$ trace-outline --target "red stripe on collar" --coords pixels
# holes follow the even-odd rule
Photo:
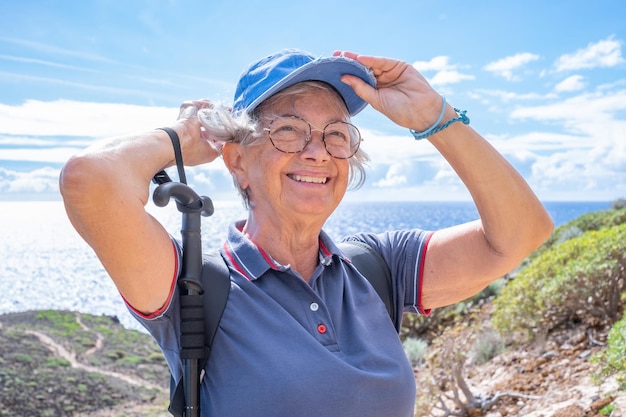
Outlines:
[[[230,261],[230,262],[237,271],[243,276],[250,281],[254,280],[247,274],[242,266],[236,259],[229,247],[228,242],[225,242],[223,246],[224,252]]]
[[[319,240],[319,244],[320,250],[321,250],[324,257],[327,257],[333,254],[328,250],[328,249],[323,242],[321,238]]]

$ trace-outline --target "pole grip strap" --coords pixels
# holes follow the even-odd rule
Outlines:
[[[184,166],[179,136],[174,129],[167,127],[163,127],[161,128],[157,128],[157,130],[162,130],[166,132],[171,140],[174,151],[174,155],[179,177],[179,182],[187,185],[186,175],[184,170]],[[167,173],[163,170],[154,175],[153,181],[157,184],[161,184],[166,182],[170,182],[171,180]]]

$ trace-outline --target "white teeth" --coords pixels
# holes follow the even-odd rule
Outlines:
[[[322,184],[326,183],[327,179],[326,177],[314,177],[298,175],[292,175],[292,178],[297,181],[302,182],[313,183]]]

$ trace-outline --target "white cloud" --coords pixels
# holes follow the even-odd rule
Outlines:
[[[0,71],[0,81],[8,83],[33,84],[42,84],[46,86],[60,86],[65,90],[83,90],[91,92],[110,94],[118,96],[139,97],[147,98],[151,99],[156,98],[168,98],[161,94],[139,88],[123,88],[106,85],[80,82],[59,78],[44,76],[38,76],[25,74],[18,72],[8,72]]]
[[[455,70],[450,71],[440,71],[434,76],[430,79],[430,83],[434,86],[440,86],[444,85],[455,84],[465,80],[474,80],[476,76],[461,73]]]
[[[440,86],[444,85],[455,84],[465,80],[475,80],[475,75],[461,73],[458,69],[458,65],[450,64],[448,56],[437,56],[428,61],[415,61],[412,66],[421,72],[430,72],[434,71],[437,73],[429,79],[430,84],[434,86]]]
[[[521,103],[537,102],[550,104],[518,106],[509,115],[513,122],[531,120],[531,129],[515,134],[497,136],[482,132],[493,146],[512,163],[543,199],[612,200],[626,194],[626,142],[623,137],[626,127],[623,112],[626,108],[626,90],[614,91],[600,89],[594,93],[579,94],[566,100],[554,101],[559,97],[554,94],[543,95],[535,93],[522,94],[499,91],[482,91],[481,95]],[[466,192],[453,170],[428,141],[416,142],[408,136],[391,136],[368,130],[364,135],[368,138],[363,147],[371,156],[375,175],[370,175],[370,180],[362,192],[382,193],[390,199],[392,192],[405,198],[441,199],[443,190],[450,198],[466,196]]]
[[[373,185],[375,187],[385,188],[390,187],[397,187],[406,184],[408,181],[406,176],[407,170],[405,164],[401,163],[397,164],[392,164],[389,168],[386,174],[385,178],[375,182]]]
[[[626,121],[623,116],[626,105],[626,90],[616,91],[607,91],[600,89],[596,92],[582,94],[562,101],[544,105],[519,107],[510,114],[513,119],[526,119],[538,122],[536,131],[509,139],[505,143],[519,142],[513,148],[518,148],[524,144],[534,151],[535,160],[532,162],[530,175],[527,179],[535,188],[555,193],[550,199],[576,199],[581,200],[614,199],[626,196],[626,143],[623,136],[626,131]],[[554,127],[562,133],[553,134],[542,132],[542,122]]]
[[[559,83],[555,87],[555,92],[569,92],[581,90],[585,87],[585,83],[583,81],[584,76],[578,75],[572,75]]]
[[[508,80],[513,81],[518,79],[518,77],[514,75],[514,70],[516,70],[531,62],[538,60],[540,56],[530,53],[520,53],[501,59],[488,64],[484,67],[485,71],[491,72]]]
[[[568,191],[578,196],[578,199],[584,200],[595,199],[597,195],[612,195],[614,199],[625,196],[626,190],[626,184],[623,179],[624,175],[624,167],[622,163],[621,172],[606,164],[606,160],[602,154],[597,152],[589,152],[573,149],[539,157],[533,166],[533,180],[543,189],[550,189],[556,192]],[[614,150],[606,150],[610,153]],[[622,148],[622,158],[624,153]]]
[[[469,96],[478,100],[482,100],[485,97],[490,97],[495,98],[505,103],[513,101],[544,100],[557,97],[553,94],[543,94],[531,92],[527,93],[521,93],[512,91],[498,90],[477,89],[468,93]]]
[[[623,137],[626,127],[623,115],[626,108],[626,90],[599,89],[595,92],[582,94],[557,102],[557,95],[524,94],[485,90],[479,92],[481,96],[525,104],[509,113],[513,121],[535,121],[532,130],[518,135],[494,136],[482,131],[496,148],[512,162],[538,192],[550,193],[556,190],[587,190],[589,198],[607,199],[620,197],[626,186],[625,179],[626,143]],[[0,105],[0,130],[11,130],[10,135],[0,137],[0,160],[61,163],[77,150],[86,147],[95,136],[108,136],[138,132],[167,124],[175,119],[178,109],[64,101],[51,102],[30,101],[18,106]],[[372,171],[368,172],[368,182],[360,194],[370,193],[377,196],[395,194],[397,199],[420,199],[465,198],[468,194],[449,165],[428,141],[415,142],[409,133],[394,135],[362,129],[365,140],[362,148],[372,156]],[[27,172],[0,170],[0,191],[5,192],[57,192],[58,168],[46,168]],[[188,169],[188,177],[200,193],[224,195],[232,198],[236,196],[229,175],[221,163]],[[531,100],[549,104],[533,106]],[[548,193],[550,199],[559,198]],[[573,198],[563,193],[563,198]],[[585,200],[586,194],[578,197]]]
[[[492,145],[510,161],[542,198],[549,200],[611,200],[626,196],[626,120],[624,116],[626,109],[626,93],[622,79],[600,86],[594,91],[576,93],[585,79],[580,76],[573,76],[562,82],[552,93],[522,93],[497,90],[472,90],[472,98],[480,101],[493,102],[499,113],[508,115],[513,124],[509,124],[511,133],[497,136],[486,132],[482,132]],[[436,175],[428,185],[433,188],[452,189],[455,175],[450,169],[440,167]],[[556,92],[575,92],[573,96],[561,100]],[[506,103],[514,104],[513,110]]]
[[[594,68],[599,67],[613,67],[624,63],[625,62],[621,55],[621,42],[617,41],[610,37],[610,38],[594,43],[589,44],[586,48],[580,49],[572,54],[566,54],[559,57],[555,64],[557,71],[563,71]]]
[[[623,141],[624,125],[626,121],[621,118],[624,110],[626,110],[626,90],[614,91],[600,91],[582,94],[559,102],[537,106],[519,107],[510,114],[513,119],[533,119],[539,121],[561,123],[566,130],[575,133],[589,135],[593,140],[602,142],[611,141]]]
[[[590,159],[597,162],[597,168],[605,169],[611,172],[620,172],[623,178],[626,174],[626,142],[622,141],[617,141],[617,142],[601,144],[593,149],[593,150],[589,155]],[[615,178],[617,184],[619,179],[620,178]]]
[[[32,135],[36,136],[55,135],[98,137],[116,136],[123,134],[137,133],[170,124],[177,119],[178,108],[140,106],[125,104],[82,102],[67,100],[48,101],[28,100],[24,103],[16,106],[0,104],[0,133],[15,135]]]
[[[54,192],[58,192],[58,184],[59,170],[47,167],[27,172],[17,172],[0,168],[0,190],[7,193],[31,193]]]
[[[15,148],[20,146],[27,147],[46,147],[67,146],[83,148],[87,147],[92,141],[92,139],[87,139],[76,137],[71,138],[54,136],[42,136],[36,137],[19,135],[15,136],[3,136],[0,133],[0,147],[5,146],[11,146]]]
[[[421,72],[430,71],[435,71],[450,70],[455,68],[455,66],[449,63],[449,56],[438,56],[433,58],[429,61],[415,61],[412,66]]]
[[[12,148],[6,149],[0,148],[0,160],[10,161],[14,161],[54,163],[63,163],[69,159],[69,157],[85,147],[59,147],[49,148],[36,149],[31,148],[11,149]]]
[[[235,191],[233,184],[232,177],[225,165],[222,159],[218,158],[212,163],[199,166],[185,167],[186,175],[190,186],[212,191],[226,191],[230,190]],[[170,168],[172,178],[178,178],[175,168]]]
[[[561,133],[554,133],[541,130],[541,126],[537,126],[536,130],[530,132],[513,135],[498,136],[492,135],[486,135],[486,139],[501,153],[507,155],[513,155],[520,160],[527,160],[529,154],[535,155],[562,151],[564,149],[590,149],[595,145],[590,142],[588,137]]]
[[[362,145],[362,149],[370,155],[372,159],[372,163],[379,164],[386,164],[391,165],[396,163],[400,160],[420,161],[429,160],[439,155],[435,148],[426,141],[416,141],[407,130],[405,135],[400,136],[396,135],[390,135],[366,129],[361,129],[362,137],[367,138]]]

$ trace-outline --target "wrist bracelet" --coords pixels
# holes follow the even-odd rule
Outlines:
[[[466,110],[461,110],[454,108],[455,111],[459,116],[448,121],[442,125],[439,125],[443,117],[445,111],[446,105],[446,99],[442,95],[443,101],[442,111],[437,121],[428,129],[422,132],[418,132],[412,129],[409,130],[413,136],[416,140],[421,140],[429,137],[443,130],[453,123],[459,121],[460,121],[467,125],[470,123],[470,119],[466,115]]]

